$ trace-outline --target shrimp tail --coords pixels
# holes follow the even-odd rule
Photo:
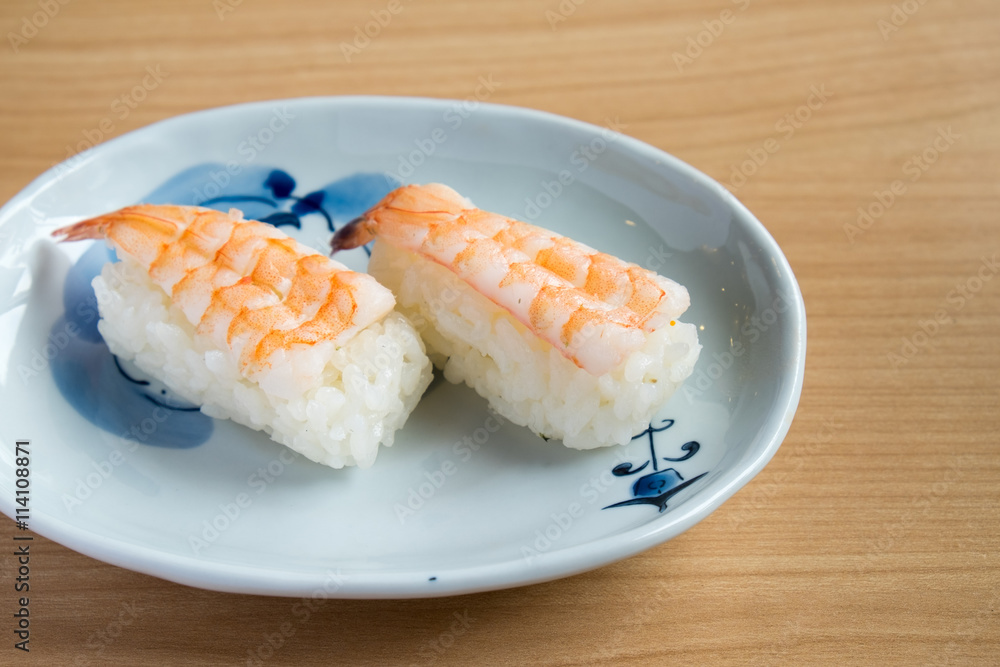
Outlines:
[[[100,217],[86,220],[54,230],[51,235],[61,242],[67,242],[94,239],[101,239],[105,237],[107,228],[110,222],[107,215]]]
[[[331,255],[340,250],[347,250],[356,248],[365,245],[374,239],[374,235],[371,222],[366,214],[355,219],[336,231],[331,241]]]
[[[172,237],[177,232],[179,225],[172,215],[178,215],[183,207],[169,207],[141,205],[125,208],[60,228],[52,232],[52,236],[64,242],[93,239],[100,239],[108,237],[112,228],[118,225],[130,225],[144,230],[148,233],[154,233],[168,237]]]

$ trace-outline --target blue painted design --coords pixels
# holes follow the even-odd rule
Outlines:
[[[190,405],[175,397],[160,383],[133,377],[126,373],[104,343],[97,328],[99,317],[96,297],[90,283],[107,262],[115,260],[114,253],[101,244],[94,244],[67,273],[63,294],[65,312],[52,327],[50,339],[64,341],[65,347],[50,361],[53,378],[61,394],[76,411],[98,427],[114,435],[154,446],[177,448],[188,448],[202,444],[211,436],[214,421],[198,411],[198,407]]]
[[[301,228],[301,223],[299,217],[295,213],[279,211],[262,218],[260,221],[279,227],[283,225],[289,225],[299,229]]]
[[[292,205],[292,212],[301,215],[307,214],[314,211],[323,211],[322,206],[325,195],[324,191],[315,191],[308,194],[301,198]]]
[[[108,261],[117,261],[114,252],[96,243],[69,269],[63,291],[64,314],[52,328],[53,340],[66,340],[66,347],[52,361],[51,368],[56,385],[69,404],[92,423],[109,433],[150,445],[179,448],[197,447],[212,435],[213,420],[174,395],[160,382],[140,377],[128,369],[108,350],[96,326],[100,316],[91,282]],[[370,208],[401,183],[386,174],[356,173],[298,198],[293,194],[298,184],[290,173],[269,166],[240,166],[234,173],[218,162],[193,166],[169,179],[142,200],[148,204],[201,205],[223,211],[237,207],[248,217],[278,226],[289,225],[301,230],[303,217],[321,217],[332,234],[336,222],[346,223]]]
[[[63,296],[64,316],[67,322],[79,328],[79,337],[91,343],[104,343],[97,327],[99,318],[98,303],[91,284],[92,279],[101,272],[104,265],[110,261],[117,261],[114,251],[102,244],[94,244],[68,271],[64,284]]]
[[[157,391],[152,381],[133,377],[123,368],[120,361],[117,356],[112,355],[116,367],[118,371],[128,382],[141,387],[148,388],[143,397],[155,405],[172,410],[194,412],[200,411],[200,407],[195,405],[184,407],[183,401],[179,401],[173,398],[169,391],[164,387]]]
[[[390,192],[400,186],[401,182],[386,174],[359,173],[341,179],[322,188],[324,195],[323,206],[335,219],[346,222],[358,217],[376,204]]]
[[[645,431],[633,437],[634,440],[648,435],[651,458],[636,468],[632,462],[621,463],[612,469],[612,474],[619,477],[635,475],[643,471],[651,464],[653,471],[639,478],[631,487],[632,498],[607,506],[602,509],[632,505],[647,504],[657,506],[660,512],[666,511],[669,499],[707,474],[707,472],[687,480],[673,467],[660,471],[655,447],[654,434],[660,433],[672,427],[676,421],[669,419],[661,422],[660,427],[655,427],[651,424]],[[696,441],[690,441],[680,446],[685,455],[675,458],[663,457],[662,461],[673,462],[685,461],[696,455],[701,445]]]
[[[279,198],[285,198],[291,195],[295,188],[296,184],[293,178],[286,172],[277,169],[271,171],[264,183],[265,187],[271,190],[274,197]]]
[[[298,184],[293,176],[284,170],[265,166],[242,166],[234,174],[221,163],[204,163],[190,168],[171,178],[144,199],[145,203],[156,204],[197,205],[224,211],[234,207],[243,211],[245,217],[278,226],[286,225],[301,229],[303,217],[318,216],[324,219],[328,231],[333,233],[337,227],[359,216],[373,206],[401,183],[390,175],[379,173],[357,173],[330,183],[322,188],[300,196],[293,195]]]
[[[177,408],[152,396],[147,387],[137,387],[120,373],[114,357],[103,343],[88,342],[80,336],[70,338],[66,348],[52,361],[51,367],[54,380],[61,394],[74,409],[96,426],[116,436],[154,446],[176,448],[191,448],[203,443],[211,436],[214,421],[194,408]],[[53,327],[52,335],[66,331],[66,318],[60,318]]]

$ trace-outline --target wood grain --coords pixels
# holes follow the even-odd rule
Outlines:
[[[684,535],[637,557],[570,579],[515,590],[426,601],[328,601],[301,623],[288,599],[219,594],[180,586],[97,562],[40,538],[35,545],[32,653],[15,652],[9,634],[0,647],[2,664],[244,664],[289,622],[294,630],[265,662],[269,664],[538,664],[542,665],[690,663],[713,664],[1000,664],[1000,280],[972,279],[1000,250],[1000,7],[991,0],[940,0],[891,2],[808,3],[785,0],[504,1],[402,0],[402,11],[348,63],[341,46],[388,2],[244,1],[220,17],[212,1],[69,2],[15,52],[9,40],[40,7],[34,0],[8,0],[0,5],[0,82],[0,200],[6,201],[110,118],[103,140],[183,112],[252,100],[313,95],[382,94],[461,98],[472,95],[481,75],[502,83],[489,101],[541,109],[596,123],[618,116],[627,133],[676,155],[724,183],[764,222],[786,253],[800,282],[808,310],[809,352],[802,403],[787,439],[769,467],[722,508]],[[891,357],[941,308],[948,319],[916,354],[894,367]],[[123,117],[115,101],[141,82],[147,67],[159,67],[164,80]],[[897,180],[907,189],[864,230],[849,227]],[[952,139],[914,179],[912,157],[930,151],[939,132]],[[5,614],[13,608],[13,558],[0,559]],[[771,139],[779,145],[760,166],[737,171]],[[700,38],[706,44],[689,63],[676,58]],[[13,524],[1,520],[0,541],[10,544]],[[969,292],[960,305],[947,297],[963,284]],[[466,619],[467,631],[450,635],[457,614]]]

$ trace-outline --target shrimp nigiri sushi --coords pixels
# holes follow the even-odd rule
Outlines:
[[[358,273],[302,245],[269,224],[244,219],[236,208],[227,213],[199,207],[142,205],[127,208],[56,230],[53,235],[67,241],[104,238],[116,251],[120,261],[107,264],[93,282],[101,318],[98,327],[111,352],[130,361],[214,418],[226,418],[269,434],[271,438],[317,462],[337,468],[353,465],[368,467],[374,462],[379,444],[389,445],[431,380],[431,368],[422,342],[409,321],[394,310],[394,295],[369,275]]]
[[[650,420],[691,373],[700,351],[695,326],[677,319],[689,306],[688,290],[672,280],[539,227],[475,208],[470,201],[444,184],[399,187],[361,217],[337,231],[332,241],[333,252],[375,241],[367,271],[395,293],[400,310],[414,322],[433,360],[451,383],[465,382],[483,396],[500,415],[545,437],[561,439],[567,447],[583,449],[626,443],[649,426]]]

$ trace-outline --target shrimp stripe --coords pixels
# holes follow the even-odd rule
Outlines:
[[[234,209],[226,213],[199,207],[142,205],[127,208],[57,230],[52,235],[68,240],[105,238],[118,252],[128,254],[146,268],[152,281],[164,290],[200,335],[210,338],[221,349],[228,349],[237,355],[241,371],[247,378],[269,366],[270,356],[277,351],[329,341],[340,347],[358,331],[383,317],[395,307],[393,295],[369,276],[360,274],[300,244],[269,224],[241,219],[243,214]]]
[[[641,345],[644,336],[678,317],[690,305],[686,289],[665,277],[545,229],[477,208],[455,191],[440,184],[403,186],[386,196],[379,204],[335,235],[332,250],[351,248],[374,237],[443,265],[508,312],[582,368],[596,374],[604,373]]]

